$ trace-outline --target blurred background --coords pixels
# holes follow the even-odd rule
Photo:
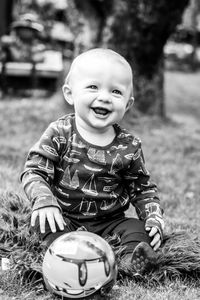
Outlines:
[[[200,0],[162,0],[156,1],[146,0],[0,0],[0,208],[1,216],[9,216],[4,226],[0,221],[0,235],[4,237],[3,243],[0,240],[0,245],[7,245],[4,240],[10,241],[14,248],[20,247],[26,239],[21,230],[23,223],[22,210],[30,205],[23,192],[19,177],[24,167],[25,159],[30,148],[39,138],[50,122],[74,110],[65,101],[62,94],[62,86],[71,62],[74,57],[85,50],[95,47],[108,47],[122,54],[129,62],[135,75],[133,80],[135,104],[125,116],[123,123],[133,134],[141,138],[147,167],[159,189],[162,206],[165,212],[166,232],[185,230],[200,237],[200,90]],[[149,299],[199,299],[200,291],[178,285],[173,287],[170,282],[171,289],[175,290],[169,298],[169,285],[158,290],[143,289],[142,294]],[[52,299],[52,297],[38,297],[34,292],[24,295],[23,280],[13,282],[12,278],[0,274],[0,295],[5,291],[5,300],[12,299]],[[139,290],[129,287],[130,299],[143,299]],[[16,264],[14,273],[24,265],[24,270],[30,267],[22,257]],[[122,289],[121,295],[111,299],[125,299]],[[23,251],[19,250],[22,254],[27,251],[26,245]],[[128,213],[133,214],[133,209]]]
[[[107,0],[61,0],[57,1],[49,0],[0,0],[0,73],[1,99],[5,99],[9,93],[11,97],[20,91],[24,95],[41,95],[41,91],[51,95],[57,91],[61,84],[73,57],[85,50],[95,47],[109,47],[124,55],[133,67],[136,107],[141,113],[158,115],[162,117],[166,117],[166,109],[164,87],[164,70],[188,72],[198,72],[200,64],[200,0],[176,0],[171,3],[167,0],[155,1],[142,0],[138,1],[125,0],[121,1]]]

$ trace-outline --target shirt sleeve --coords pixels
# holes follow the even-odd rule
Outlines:
[[[54,206],[60,208],[58,203],[51,190],[51,185],[54,179],[55,169],[54,165],[59,161],[60,142],[59,133],[55,123],[52,123],[46,130],[37,143],[30,149],[25,165],[24,171],[21,176],[21,179],[25,193],[26,193],[27,197],[31,202],[34,210],[45,207],[50,206]]]
[[[136,149],[132,155],[132,159],[128,168],[125,174],[125,179],[127,183],[127,188],[132,205],[135,207],[138,218],[145,221],[145,225],[150,227],[155,226],[159,231],[162,238],[162,233],[164,228],[163,211],[160,205],[160,201],[157,187],[155,183],[151,182],[149,173],[145,165],[144,157],[140,141],[139,140]]]

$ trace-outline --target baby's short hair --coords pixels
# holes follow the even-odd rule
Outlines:
[[[129,70],[131,78],[131,97],[133,97],[133,87],[132,83],[133,79],[132,80],[133,75],[131,66],[130,65],[126,59],[120,54],[116,52],[113,50],[106,48],[92,48],[94,49],[87,50],[87,51],[80,54],[74,59],[71,65],[68,73],[65,80],[65,84],[69,85],[70,81],[70,77],[71,78],[73,73],[76,69],[76,68],[83,59],[88,57],[90,58],[93,56],[99,58],[100,60],[103,58],[107,58],[110,60],[117,60],[119,64],[120,63],[126,66]]]
[[[132,72],[132,70],[130,65],[126,59],[123,56],[116,52],[110,49],[104,48],[94,48],[80,54],[74,59],[71,65],[67,76],[65,82],[67,83],[73,70],[82,59],[84,59],[84,57],[93,57],[91,56],[99,57],[99,59],[107,57],[107,58],[112,59],[116,59],[123,64],[127,65],[127,66],[130,70],[131,74]]]

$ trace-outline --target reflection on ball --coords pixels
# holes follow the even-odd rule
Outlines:
[[[50,246],[45,254],[42,268],[43,270],[43,275],[46,287],[49,291],[62,297],[62,299],[79,299],[87,297],[91,295],[98,294],[103,295],[109,292],[114,284],[117,276],[117,268],[113,251],[109,244],[101,237],[93,233],[85,231],[74,231],[63,235],[56,239]]]

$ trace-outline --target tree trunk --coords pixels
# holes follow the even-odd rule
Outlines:
[[[141,112],[156,115],[158,115],[164,118],[166,114],[165,105],[165,99],[163,85],[164,87],[164,68],[163,59],[160,59],[158,64],[157,67],[153,73],[151,77],[146,76],[146,73],[135,73],[134,81],[135,93],[135,105]]]
[[[200,9],[200,5],[199,0],[192,0],[190,4],[191,8],[191,23],[192,39],[192,43],[193,49],[191,57],[191,67],[193,71],[196,71],[197,67],[197,57],[198,39],[198,17]]]

